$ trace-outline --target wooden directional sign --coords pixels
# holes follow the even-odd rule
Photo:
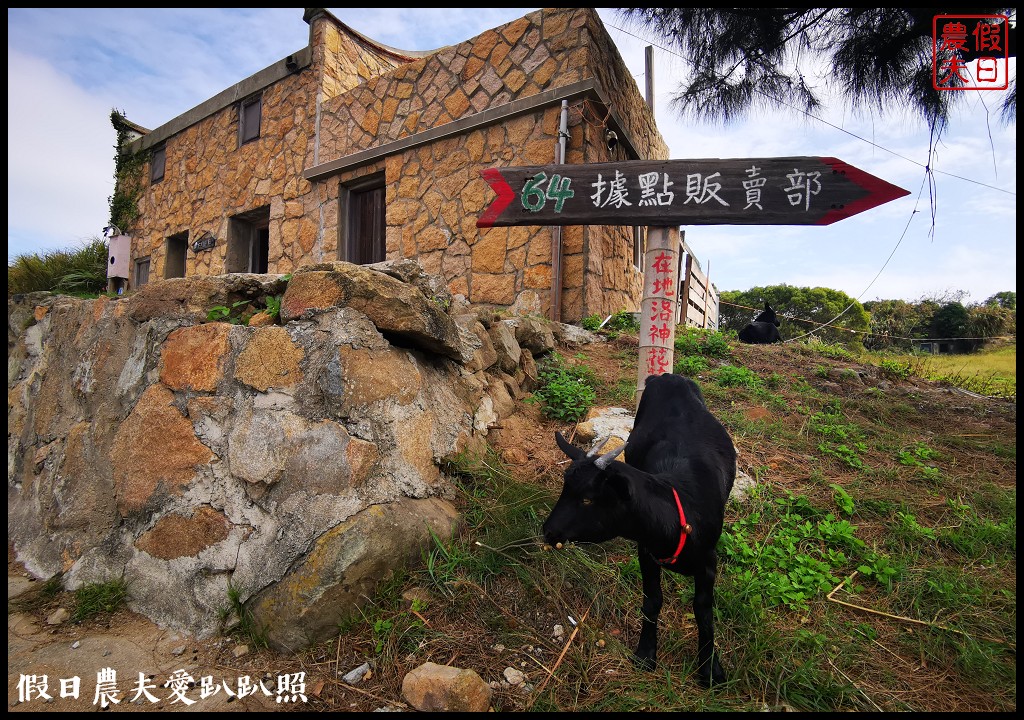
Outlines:
[[[494,168],[483,170],[483,176],[498,195],[477,221],[477,227],[540,225],[828,225],[910,193],[833,157],[800,157],[635,161],[591,164]]]

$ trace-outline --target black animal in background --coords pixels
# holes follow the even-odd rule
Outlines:
[[[726,681],[715,647],[713,621],[714,586],[717,574],[716,546],[722,531],[726,505],[736,473],[736,450],[726,428],[708,411],[698,385],[691,379],[670,373],[648,377],[628,440],[625,445],[625,462],[615,461],[623,446],[598,457],[599,445],[587,453],[569,443],[558,431],[554,439],[572,462],[564,474],[563,491],[543,526],[544,541],[559,548],[568,541],[601,542],[620,537],[636,541],[643,588],[642,627],[633,662],[649,671],[656,666],[658,645],[657,624],[663,602],[661,568],[695,578],[693,610],[698,632],[698,681],[706,687]]]
[[[753,321],[747,325],[737,334],[740,341],[749,344],[769,344],[782,341],[779,329],[780,323],[777,314],[766,301],[764,310]]]

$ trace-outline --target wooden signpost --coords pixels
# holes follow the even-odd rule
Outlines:
[[[833,157],[785,157],[777,158],[677,160],[498,168],[483,170],[483,176],[498,196],[478,219],[477,227],[536,225],[640,225],[657,226],[726,224],[745,225],[827,225],[910,193]]]
[[[490,168],[481,173],[498,196],[485,210],[476,223],[479,228],[537,225],[649,225],[640,339],[637,403],[647,375],[672,371],[678,280],[678,225],[828,225],[906,195],[910,192],[832,157],[797,156],[768,158],[632,161],[593,164]]]

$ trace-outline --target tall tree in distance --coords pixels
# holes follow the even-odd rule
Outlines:
[[[720,329],[737,331],[753,320],[767,302],[777,312],[781,320],[780,333],[784,341],[813,335],[826,343],[840,343],[859,350],[862,346],[862,336],[869,331],[869,316],[860,303],[842,291],[821,287],[799,287],[783,284],[753,288],[745,291],[721,291],[720,296]]]
[[[920,115],[937,136],[946,128],[952,106],[966,94],[933,88],[933,18],[937,15],[1005,15],[1010,18],[1008,54],[1015,58],[1015,8],[680,8],[617,8],[618,15],[628,24],[656,33],[694,67],[693,74],[681,84],[673,100],[680,115],[726,123],[759,109],[789,107],[811,114],[822,107],[822,89],[831,84],[856,109],[873,110],[883,114],[894,108],[909,109]],[[1016,122],[1016,79],[1012,77],[999,114],[1006,123]],[[805,77],[813,59],[828,61],[829,68],[822,78]],[[960,51],[960,60],[965,64],[976,58],[968,42]]]

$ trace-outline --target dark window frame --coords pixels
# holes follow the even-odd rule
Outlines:
[[[141,258],[137,258],[134,263],[133,274],[133,288],[138,289],[149,283],[149,279],[151,266],[151,259],[149,255]]]
[[[239,105],[239,122],[238,143],[239,147],[247,143],[258,139],[261,135],[262,95],[258,95],[242,101]],[[254,113],[250,110],[255,107]]]
[[[187,264],[189,232],[187,230],[165,238],[165,248],[164,279],[185,277],[187,273]]]
[[[338,254],[339,259],[356,264],[372,264],[384,261],[387,253],[386,230],[386,186],[384,173],[378,173],[342,187],[339,194],[341,217]]]
[[[166,162],[166,145],[162,145],[152,150],[150,165],[150,176],[151,184],[155,184],[160,182],[165,178]]]
[[[266,274],[269,270],[269,244],[270,206],[268,205],[235,215],[229,219],[227,250],[225,261],[225,271],[229,273],[247,273]]]

